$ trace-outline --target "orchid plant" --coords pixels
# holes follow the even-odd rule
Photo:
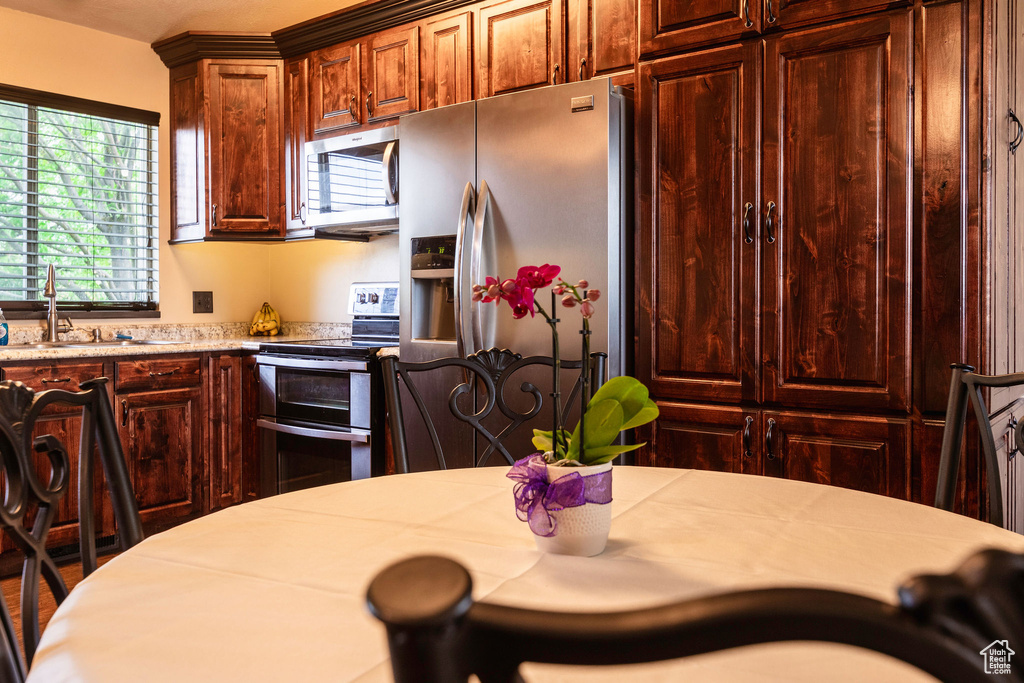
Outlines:
[[[473,302],[499,304],[503,301],[508,302],[515,320],[540,313],[550,327],[552,339],[553,379],[553,428],[549,431],[534,429],[533,445],[545,453],[548,463],[569,466],[603,464],[623,453],[638,449],[645,444],[621,445],[615,443],[620,433],[653,421],[659,414],[657,406],[649,397],[647,388],[633,377],[616,377],[608,380],[590,396],[590,321],[597,311],[594,304],[602,294],[584,279],[572,284],[560,277],[561,267],[545,264],[541,266],[525,266],[519,269],[515,277],[502,280],[488,276],[485,283],[473,285]],[[562,307],[579,309],[582,319],[582,352],[583,366],[581,370],[582,400],[586,408],[572,433],[561,426],[560,373],[560,347],[557,324],[561,321],[553,315],[560,297]],[[551,286],[551,313],[546,312],[536,297],[537,291]]]

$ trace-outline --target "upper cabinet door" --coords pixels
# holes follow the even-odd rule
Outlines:
[[[640,0],[640,54],[647,55],[697,45],[723,41],[758,32],[762,23],[761,0]]]
[[[477,70],[477,96],[481,98],[550,84],[554,80],[564,83],[562,2],[558,0],[507,0],[500,2],[490,2],[480,6],[476,40]]]
[[[306,185],[304,145],[311,137],[309,109],[309,58],[305,56],[286,60],[284,70],[284,124],[286,199],[286,234],[294,237],[305,236],[302,231],[307,231],[306,221],[305,193]]]
[[[314,133],[327,133],[361,125],[360,114],[362,105],[361,72],[361,44],[349,43],[315,51],[312,55],[311,94]]]
[[[906,409],[909,397],[910,187],[912,111],[909,107],[911,80],[911,32],[909,11],[786,34],[767,41],[765,63],[763,216],[763,400],[782,404]]]
[[[453,16],[425,22],[422,49],[423,59],[421,67],[422,77],[422,109],[428,109],[473,100],[472,89],[471,12],[464,12]]]
[[[737,401],[756,398],[757,290],[758,161],[759,99],[761,44],[750,43],[640,64],[639,150],[640,178],[639,306],[637,376],[659,397]]]
[[[281,169],[281,142],[282,136],[280,62],[271,65],[209,64],[210,91],[207,105],[209,114],[210,233],[280,233],[282,217]]]
[[[567,71],[565,75],[568,80],[583,80],[631,71],[634,66],[634,55],[636,48],[636,0],[569,0],[567,7]]]
[[[763,24],[765,28],[784,27],[826,19],[854,15],[901,5],[910,5],[912,0],[751,0],[751,2],[764,1],[764,19]]]
[[[367,93],[365,99],[367,122],[380,121],[419,110],[419,90],[420,82],[419,59],[419,26],[413,27],[375,34],[371,38],[368,54],[367,75]]]

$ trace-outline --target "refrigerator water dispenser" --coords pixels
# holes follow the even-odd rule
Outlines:
[[[410,271],[412,286],[411,316],[412,338],[445,341],[455,341],[455,303],[454,276],[456,235],[416,238],[412,240]]]

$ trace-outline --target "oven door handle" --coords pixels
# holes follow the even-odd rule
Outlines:
[[[321,429],[284,424],[262,418],[257,420],[257,427],[292,435],[331,440],[361,443],[368,443],[370,432],[360,431],[355,430],[347,432]]]
[[[367,362],[353,361],[346,361],[323,359],[319,360],[282,356],[275,356],[262,353],[256,356],[256,363],[260,365],[270,365],[278,367],[315,370],[356,371],[367,371],[369,366]]]

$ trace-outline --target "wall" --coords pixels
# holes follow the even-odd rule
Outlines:
[[[283,244],[270,247],[270,302],[281,314],[284,320],[315,321],[348,321],[352,318],[345,311],[349,287],[352,282],[398,281],[399,277],[398,264],[398,239],[397,234],[373,239],[367,243],[319,240]]]
[[[214,243],[168,246],[169,228],[170,165],[168,113],[168,71],[147,43],[0,7],[0,79],[3,83],[160,112],[161,118],[159,142],[160,255],[160,321],[169,323],[226,322],[248,320],[263,301],[271,301],[287,319],[309,321],[348,321],[335,298],[346,291],[351,277],[375,279],[386,271],[397,280],[397,239],[387,238],[363,245],[326,242],[266,245],[237,243]],[[194,289],[214,291],[214,314],[192,314],[191,293]]]

